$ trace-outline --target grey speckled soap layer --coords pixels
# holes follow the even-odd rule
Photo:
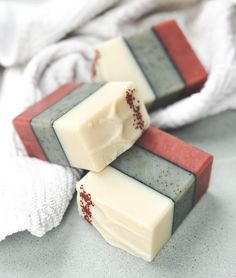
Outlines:
[[[31,124],[34,131],[37,137],[42,148],[46,154],[49,161],[58,164],[66,166],[70,166],[66,156],[62,147],[53,128],[53,123],[58,119],[96,91],[105,83],[94,83],[92,84],[85,84],[73,91],[69,94],[44,111],[36,117],[32,119]]]
[[[194,175],[164,159],[138,146],[134,146],[116,159],[111,165],[113,167],[143,183],[173,200],[175,204],[173,226],[172,231],[174,232],[193,207],[193,201],[195,186],[195,179]]]
[[[131,36],[125,39],[125,40],[135,59],[139,65],[145,76],[152,88],[157,98],[167,97],[178,94],[184,90],[184,83],[182,79],[169,57],[161,43],[154,32],[152,30],[148,30]],[[177,96],[173,96],[174,98]]]

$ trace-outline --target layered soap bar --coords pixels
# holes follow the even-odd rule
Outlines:
[[[151,109],[168,105],[190,94],[200,90],[207,78],[207,73],[199,60],[179,27],[175,21],[171,20],[154,26],[151,29],[137,33],[128,37],[122,37],[116,38],[101,44],[96,47],[92,69],[92,73],[96,81],[108,81],[129,80],[135,82],[139,90],[140,94],[146,105]]]
[[[111,165],[99,173],[90,172],[77,183],[79,213],[98,230],[107,242],[147,261],[151,261],[176,230],[208,187],[213,159],[212,156],[156,128],[150,127],[134,146],[117,158]]]
[[[122,153],[131,147],[149,125],[149,118],[143,101],[139,100],[136,88],[132,82],[107,82],[109,83],[77,84],[66,85],[31,107],[13,120],[14,125],[24,145],[30,156],[34,156],[57,164],[96,171],[100,171]]]

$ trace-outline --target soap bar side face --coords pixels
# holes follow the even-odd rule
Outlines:
[[[179,71],[179,72],[184,80],[186,86],[185,93],[188,94],[199,91],[207,79],[207,73],[200,61],[181,30],[174,19],[166,22],[161,23],[154,26],[153,29],[157,34],[170,56]]]
[[[170,199],[151,189],[139,182],[127,176],[111,167],[106,167],[102,172],[98,173],[90,172],[82,179],[77,184],[79,213],[83,217],[98,230],[107,242],[114,246],[121,248],[134,255],[143,258],[144,260],[151,261],[157,253],[171,236],[174,204]]]
[[[195,203],[199,200],[206,191],[208,187],[212,163],[213,161],[213,156],[183,141],[157,128],[150,126],[145,132],[141,138],[137,141],[137,145],[138,145],[146,149],[167,160],[192,173],[196,176],[196,184],[194,202]]]
[[[174,232],[193,207],[193,202],[195,186],[195,179],[193,175],[185,170],[140,147],[135,145],[130,149],[124,153],[110,165],[127,175],[139,181],[173,200],[175,204],[173,227],[173,232]]]
[[[136,34],[126,38],[126,42],[128,45],[136,60],[156,95],[157,99],[170,95],[183,93],[184,83],[181,78],[178,72],[173,65],[166,52],[162,45],[155,34],[152,30],[148,30]]]
[[[132,81],[136,85],[139,92],[139,95],[147,106],[150,107],[155,99],[155,95],[145,77],[139,67],[123,38],[116,38],[102,44],[96,47],[94,63],[93,64],[93,69],[95,81]]]
[[[62,146],[70,162],[73,167],[81,167],[85,169],[89,169],[95,171],[100,171],[120,154],[132,146],[136,140],[140,137],[144,130],[148,128],[150,121],[144,105],[138,98],[138,93],[131,82],[109,82],[100,88],[91,96],[62,116],[62,117],[55,121],[53,125]],[[81,143],[83,147],[86,156],[81,155]],[[84,159],[89,159],[88,164],[85,163]],[[88,112],[93,110],[93,113]]]
[[[212,169],[212,162],[210,162],[206,167],[199,175],[197,178],[196,185],[197,191],[196,189],[194,200],[194,204],[196,204],[206,192],[208,189],[210,182],[211,173]]]
[[[67,158],[55,132],[53,126],[54,121],[61,117],[76,105],[78,104],[95,92],[103,84],[84,84],[78,88],[62,99],[57,102],[53,105],[49,107],[37,116],[31,120],[31,124],[34,131],[39,141],[41,146],[46,154],[50,162],[66,166],[71,166]]]
[[[47,157],[40,145],[36,136],[31,126],[31,120],[35,117],[54,103],[68,94],[72,91],[80,86],[80,84],[76,84],[66,84],[37,103],[28,108],[28,109],[19,115],[13,120],[13,124],[26,150],[29,156],[33,156],[42,160],[47,160]]]

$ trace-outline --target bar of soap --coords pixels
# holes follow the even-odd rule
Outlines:
[[[140,182],[126,175],[112,167],[108,166],[100,173],[89,172],[82,180],[77,183],[78,197],[78,206],[80,215],[82,216],[98,230],[107,242],[114,246],[121,248],[132,254],[151,262],[156,253],[171,236],[174,207],[173,201],[160,193],[151,189]]]
[[[143,101],[139,100],[136,88],[132,82],[109,82],[107,83],[97,83],[77,85],[68,85],[60,89],[30,108],[14,119],[13,123],[29,155],[44,159],[57,164],[95,171],[100,171],[122,153],[131,147],[142,134],[144,130],[148,128],[150,120]]]
[[[95,50],[95,56],[92,67],[92,73],[96,81],[113,81],[130,80],[134,82],[139,90],[140,96],[150,110],[155,108],[168,105],[190,94],[200,90],[207,78],[207,73],[199,60],[182,32],[175,21],[171,20],[154,26],[151,29],[137,33],[128,37],[119,37],[103,43],[97,46]]]
[[[107,242],[147,261],[151,261],[176,230],[191,210],[196,202],[200,198],[199,192],[203,193],[208,186],[213,158],[212,156],[154,127],[150,127],[134,146],[120,156],[101,172],[97,173],[90,172],[77,183],[79,213],[83,217],[98,230]],[[203,175],[208,178],[203,179],[197,174],[200,168]],[[162,148],[166,140],[168,145],[172,147]]]

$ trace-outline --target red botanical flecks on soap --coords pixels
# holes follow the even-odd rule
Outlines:
[[[85,191],[84,187],[82,184],[80,187],[80,205],[81,211],[83,215],[84,218],[91,224],[92,224],[92,216],[91,207],[94,206],[94,203],[92,202],[91,195]]]
[[[134,96],[135,91],[134,87],[133,89],[128,89],[126,93],[126,99],[128,106],[129,104],[130,109],[132,109],[133,113],[134,121],[133,125],[135,128],[136,129],[144,130],[144,126],[145,122],[144,122],[142,114],[140,110],[140,101],[136,99],[135,94]]]

